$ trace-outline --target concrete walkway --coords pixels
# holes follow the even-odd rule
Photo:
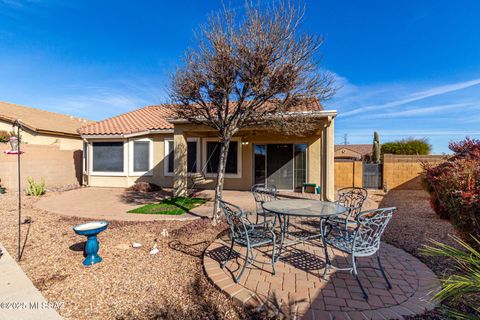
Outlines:
[[[31,320],[43,319],[48,320],[63,319],[55,310],[62,307],[61,301],[53,302],[48,302],[30,280],[1,244],[0,245],[3,255],[0,259],[0,319],[19,320]]]
[[[209,200],[206,204],[193,209],[189,213],[181,215],[131,214],[127,212],[149,203],[154,203],[172,195],[171,190],[167,189],[160,192],[143,193],[135,192],[127,192],[122,188],[110,188],[86,187],[59,193],[46,194],[33,205],[39,209],[62,215],[98,220],[137,221],[182,220],[188,220],[197,219],[203,217],[211,217],[213,209],[214,190],[202,190],[197,192],[194,196],[205,198]],[[247,191],[243,191],[223,190],[223,200],[239,205],[245,210],[255,210],[255,203],[251,192]],[[318,196],[311,194],[302,194],[290,192],[281,192],[280,197],[309,197],[318,199]]]
[[[131,214],[127,212],[133,209],[137,208],[149,203],[155,203],[172,194],[168,191],[155,192],[149,193],[127,192],[122,188],[105,188],[87,187],[72,190],[60,193],[48,194],[37,201],[34,206],[42,210],[63,215],[91,219],[95,219],[125,221],[146,221],[169,220],[184,220],[199,219],[198,215],[189,213],[180,215]]]

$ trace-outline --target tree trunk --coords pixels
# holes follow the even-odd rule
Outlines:
[[[215,226],[220,220],[221,214],[221,210],[218,201],[222,199],[222,195],[224,183],[226,165],[229,147],[230,142],[231,138],[226,138],[221,140],[221,144],[220,157],[218,167],[217,178],[215,190],[215,200],[213,216],[212,222]]]

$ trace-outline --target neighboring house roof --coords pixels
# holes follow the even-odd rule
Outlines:
[[[335,145],[335,153],[343,149],[346,149],[359,154],[363,157],[363,156],[370,155],[372,152],[372,144],[349,144],[347,145]]]
[[[0,102],[0,120],[12,123],[16,120],[19,119],[24,127],[32,131],[39,133],[50,134],[73,135],[78,136],[77,129],[93,121],[57,113],[39,109],[23,106],[5,102]]]
[[[174,115],[173,106],[171,105],[157,105],[155,106],[148,106],[117,116],[88,125],[79,129],[78,132],[82,135],[107,135],[130,134],[152,130],[164,130],[173,129],[173,124],[166,120]]]
[[[82,127],[77,131],[82,135],[117,135],[132,134],[149,131],[162,130],[172,130],[174,125],[170,122],[175,115],[174,109],[177,105],[169,104],[148,106],[123,114]],[[323,106],[316,100],[308,104],[302,104],[289,112],[316,112],[323,111]]]

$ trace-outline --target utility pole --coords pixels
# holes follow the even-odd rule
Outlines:
[[[349,143],[347,139],[348,138],[348,134],[344,134],[344,145],[348,145]]]

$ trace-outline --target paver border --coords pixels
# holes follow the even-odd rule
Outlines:
[[[414,267],[418,280],[418,287],[407,300],[397,305],[367,310],[345,311],[328,311],[324,310],[320,311],[309,307],[305,310],[297,309],[297,314],[303,319],[334,319],[338,320],[375,319],[383,320],[388,319],[404,319],[404,316],[417,315],[422,314],[435,308],[437,304],[432,301],[434,294],[440,290],[441,286],[440,281],[436,275],[425,264],[415,257],[401,249],[382,242],[382,246],[389,248],[386,250],[401,250],[403,254],[407,255],[409,264]],[[256,293],[252,291],[241,284],[235,282],[231,276],[221,269],[219,262],[207,255],[208,252],[229,245],[219,237],[205,250],[203,257],[203,268],[206,275],[210,282],[216,287],[227,294],[236,304],[245,308],[256,308],[261,307],[265,300]]]

